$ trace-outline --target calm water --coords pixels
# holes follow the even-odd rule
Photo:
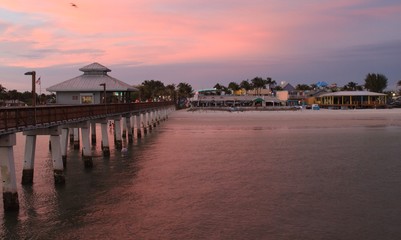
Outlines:
[[[68,154],[65,187],[55,187],[53,183],[52,166],[48,149],[48,137],[38,137],[34,182],[32,187],[18,185],[20,205],[20,212],[12,214],[0,211],[1,218],[0,237],[4,239],[333,239],[401,239],[401,127],[390,126],[343,128],[273,128],[264,123],[249,122],[245,116],[241,118],[200,114],[178,113],[173,114],[148,136],[128,146],[128,157],[112,149],[110,158],[103,158],[99,149],[100,141],[94,149],[94,169],[85,170],[79,153],[71,149]],[[24,137],[18,134],[18,144],[15,148],[15,153],[18,183],[21,179]]]

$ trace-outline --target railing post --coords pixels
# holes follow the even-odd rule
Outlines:
[[[91,118],[105,118],[108,114],[115,115],[131,112],[130,111],[142,112],[142,122],[147,132],[152,126],[152,122],[154,128],[154,122],[157,121],[163,111],[162,109],[169,109],[169,102],[151,102],[149,103],[128,103],[104,105],[68,106],[45,106],[21,108],[13,108],[13,107],[2,109],[0,123],[0,130],[4,130],[8,131],[11,129],[14,131],[24,130],[25,128],[41,124],[49,124],[54,125],[63,124],[66,122],[77,122]],[[160,107],[160,110],[156,109]]]

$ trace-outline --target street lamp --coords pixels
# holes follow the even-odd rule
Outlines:
[[[103,93],[104,91],[103,96],[103,103],[106,104],[106,83],[103,83],[98,85],[103,86]]]
[[[107,114],[107,110],[106,99],[106,83],[103,83],[98,85],[103,86],[103,99],[105,114]]]
[[[36,72],[34,71],[29,71],[31,72],[27,72],[23,75],[31,75],[32,77],[32,105],[35,106],[36,106],[36,84],[35,86],[36,82]]]

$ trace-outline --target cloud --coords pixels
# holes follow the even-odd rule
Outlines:
[[[5,16],[0,22],[2,33],[0,37],[0,66],[17,66],[23,68],[38,68],[47,71],[52,68],[60,68],[74,72],[78,68],[95,61],[117,68],[112,73],[122,69],[128,78],[156,78],[163,80],[184,79],[200,85],[207,81],[238,81],[242,78],[251,78],[257,75],[266,76],[288,81],[306,81],[325,80],[325,74],[331,74],[330,78],[334,81],[346,79],[346,74],[353,77],[367,70],[361,64],[361,60],[368,66],[380,66],[393,75],[400,74],[400,68],[394,65],[396,50],[400,41],[401,3],[395,0],[306,0],[302,1],[282,0],[254,0],[250,1],[236,0],[136,0],[96,1],[80,0],[77,8],[70,7],[69,2],[57,1],[40,1],[34,4],[24,4],[20,1],[10,0],[2,0],[0,15]],[[345,63],[354,65],[354,70]],[[339,71],[345,72],[341,77]],[[75,66],[70,68],[64,66]]]
[[[369,57],[377,58],[390,57],[400,60],[401,65],[401,40],[394,40],[390,41],[377,43],[358,45],[347,47],[343,49],[336,52],[332,53],[332,55],[338,58],[346,58],[361,59]]]

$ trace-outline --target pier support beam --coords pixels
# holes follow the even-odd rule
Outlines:
[[[84,125],[86,125],[81,128],[82,134],[83,150],[82,148],[83,154],[83,159],[85,168],[91,168],[93,167],[93,163],[91,149],[89,139],[89,131],[90,123],[88,122]]]
[[[55,184],[64,184],[65,182],[64,170],[61,152],[60,135],[56,134],[50,136],[52,147],[52,153],[51,151],[53,165],[54,179]]]
[[[90,131],[91,125],[90,121],[82,121],[84,122],[70,123],[63,127],[67,126],[78,130],[75,132],[79,132],[80,129],[81,131],[81,137],[83,145],[82,150],[82,155],[84,163],[85,168],[89,168],[93,166],[91,149],[90,140]],[[61,140],[61,151],[63,157],[64,155],[64,148],[63,141],[64,127],[61,131],[62,135]],[[75,150],[75,146],[74,144],[74,148]]]
[[[0,135],[0,162],[1,174],[3,190],[3,206],[5,211],[15,211],[19,209],[19,204],[17,186],[16,180],[15,165],[14,159],[13,146],[16,145],[16,134],[10,134],[8,135]]]
[[[126,117],[122,117],[121,119],[122,123],[122,137],[124,140],[127,136],[127,119]]]
[[[93,122],[89,125],[91,125],[91,141],[92,145],[94,145],[95,147],[96,143],[96,124],[97,123]]]
[[[165,109],[167,108],[164,107],[160,109],[161,120],[164,121],[165,121]]]
[[[146,124],[149,130],[150,133],[152,131],[151,116],[151,112],[150,110],[146,112],[147,116],[147,120]]]
[[[135,127],[137,139],[140,139],[142,137],[141,130],[141,115],[140,113],[136,113],[134,117],[135,121],[135,126],[137,127]]]
[[[69,132],[70,143],[73,144],[74,142],[74,130],[72,127]]]
[[[145,136],[147,135],[147,131],[146,120],[147,122],[146,118],[146,114],[147,116],[146,112],[144,112],[139,115],[141,115],[141,119],[142,127],[144,135]]]
[[[152,119],[153,127],[156,128],[157,124],[157,110],[153,110],[152,113]]]
[[[110,151],[108,135],[108,129],[107,120],[103,121],[105,122],[101,122],[102,141],[102,145],[101,145],[104,157],[105,156],[110,156]]]
[[[156,112],[157,120],[156,118],[157,124],[158,125],[160,125],[161,112],[160,109],[157,109]]]
[[[115,135],[115,145],[116,149],[120,150],[122,149],[122,145],[121,130],[121,118],[119,117],[114,119],[115,125],[114,133]]]
[[[133,130],[131,122],[132,122],[131,119],[131,115],[127,115],[125,118],[126,132],[127,132],[128,140],[129,143],[133,143]]]
[[[24,155],[24,159],[22,175],[22,180],[21,182],[23,185],[28,184],[33,184],[34,168],[35,151],[36,147],[36,135],[27,135],[26,138],[25,150]]]
[[[56,126],[58,127],[54,127],[39,129],[23,132],[24,135],[29,136],[46,135],[50,135],[50,140],[52,148],[51,151],[53,167],[54,175],[54,180],[55,184],[64,184],[65,182],[64,169],[62,158],[61,149],[61,142],[60,135],[62,131],[60,126]]]
[[[74,149],[79,149],[80,147],[80,139],[79,132],[79,128],[73,128],[74,139],[73,143]]]
[[[69,128],[62,128],[61,133],[61,151],[63,164],[64,168],[66,168],[67,160],[68,141],[69,132]]]

